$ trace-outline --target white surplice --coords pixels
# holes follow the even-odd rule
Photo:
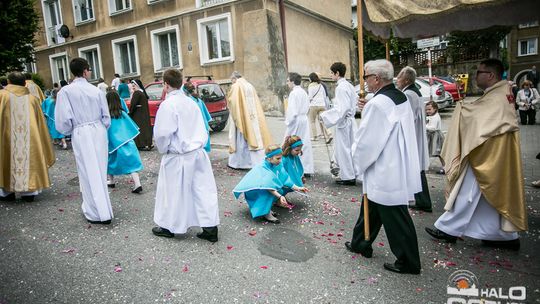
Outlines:
[[[287,127],[285,133],[285,137],[292,135],[296,135],[300,137],[303,143],[302,154],[300,157],[301,162],[304,169],[304,173],[309,174],[313,174],[314,172],[313,155],[312,146],[310,135],[310,129],[307,114],[309,110],[309,99],[307,93],[299,86],[294,86],[288,98],[288,105],[285,117],[285,123]]]
[[[213,227],[219,225],[219,216],[217,190],[210,160],[204,148],[208,139],[208,135],[198,106],[178,89],[169,93],[166,99],[161,104],[156,116],[154,131],[154,139],[158,151],[163,154],[157,184],[154,220],[157,225],[172,232],[181,234],[185,233],[189,227]]]
[[[383,87],[365,106],[362,112],[362,119],[355,137],[355,141],[352,147],[355,166],[360,174],[363,174],[363,193],[367,193],[369,199],[382,205],[390,206],[407,205],[410,200],[414,200],[414,194],[421,191],[420,168],[415,134],[413,114],[408,100],[397,105],[387,96],[382,91],[387,87]]]
[[[403,92],[407,97],[411,106],[414,118],[415,133],[417,142],[419,161],[421,171],[426,171],[429,167],[429,156],[427,142],[425,109],[424,104],[420,97],[415,91],[406,88]]]
[[[465,176],[454,202],[452,209],[443,213],[435,223],[436,228],[448,234],[458,237],[467,236],[477,239],[495,241],[503,241],[518,239],[518,232],[506,232],[501,229],[501,216],[496,209],[492,207],[482,194],[473,171],[469,165],[467,165]]]
[[[351,146],[354,141],[354,137],[356,126],[354,118],[356,111],[358,97],[352,85],[345,78],[341,78],[337,81],[337,85],[335,92],[334,107],[320,114],[327,129],[336,125],[334,140],[334,159],[339,168],[339,178],[342,180],[350,180],[355,179],[358,175],[354,167]]]
[[[106,178],[108,158],[108,144],[107,129],[110,125],[110,117],[107,102],[103,92],[83,78],[76,78],[73,82],[59,91],[55,109],[55,127],[61,133],[67,135],[71,134],[72,144],[77,166],[80,188],[83,200],[82,209],[86,219],[93,221],[105,221],[113,218],[113,214],[108,191]]]

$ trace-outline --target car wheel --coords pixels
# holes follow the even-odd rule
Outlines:
[[[216,125],[211,126],[212,131],[217,132],[218,132],[222,131],[225,127],[227,123],[227,121],[224,121],[218,124],[214,124]]]

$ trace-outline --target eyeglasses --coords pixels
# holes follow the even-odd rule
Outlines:
[[[368,80],[366,79],[369,78],[371,76],[376,76],[376,74],[367,74],[369,75],[364,75],[363,78],[364,80]]]
[[[485,71],[477,70],[476,73],[478,75],[484,73],[493,73],[490,71]]]

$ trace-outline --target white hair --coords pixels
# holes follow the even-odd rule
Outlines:
[[[416,79],[417,75],[415,69],[409,66],[405,66],[399,73],[398,76],[401,75],[407,82],[408,83],[414,83]]]
[[[242,76],[238,71],[234,71],[231,75],[231,79],[234,78],[234,79],[238,79],[242,77]]]
[[[378,60],[373,60],[369,61],[364,65],[364,69],[366,72],[366,74],[373,74],[379,76],[381,79],[386,80],[393,80],[394,74],[394,69],[392,63],[384,59],[380,59]]]

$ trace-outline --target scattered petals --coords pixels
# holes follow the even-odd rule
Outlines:
[[[115,264],[114,271],[115,272],[117,273],[122,272],[122,266],[121,268],[120,264],[117,264],[116,266]]]
[[[224,215],[225,217],[229,217],[232,216],[232,211],[224,211]]]
[[[383,247],[386,245],[382,242],[379,242],[378,245],[379,247]]]
[[[74,248],[67,248],[69,249],[65,249],[60,252],[64,253],[72,253],[76,252],[76,249]]]
[[[268,269],[268,266],[260,266],[261,269]]]
[[[182,271],[184,272],[188,272],[189,270],[189,268],[187,264],[186,263],[183,267]]]
[[[229,251],[233,249],[234,247],[230,245],[228,245],[227,247],[227,251],[228,249]]]
[[[359,201],[356,197],[352,197],[351,200],[351,202],[358,202]]]
[[[251,236],[255,236],[257,233],[257,231],[255,230],[251,230],[247,233]]]

